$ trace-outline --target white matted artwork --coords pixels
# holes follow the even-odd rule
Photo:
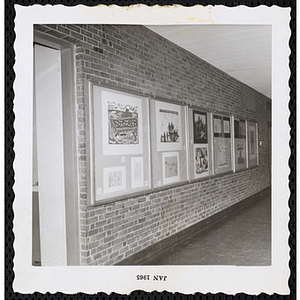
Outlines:
[[[229,166],[229,158],[230,152],[227,144],[226,143],[224,138],[219,138],[217,148],[217,166],[218,168],[227,167]]]
[[[103,168],[103,191],[104,193],[108,193],[120,191],[126,189],[126,167],[124,166],[116,166],[118,167]]]
[[[230,133],[230,121],[228,120],[223,120],[224,129],[224,133]]]
[[[182,135],[181,112],[181,106],[179,105],[159,101],[155,101],[156,119],[156,125],[157,147],[157,151],[182,150]]]
[[[194,178],[199,178],[204,177],[209,175],[209,158],[208,145],[200,145],[194,144]]]
[[[143,157],[132,157],[131,160],[131,188],[136,188],[145,186],[144,185],[144,176],[143,161]]]
[[[165,152],[163,153],[162,154],[163,174],[163,184],[167,184],[179,181],[180,180],[179,163],[179,152]]]
[[[130,95],[125,95],[116,91],[109,91],[103,90],[101,91],[102,109],[102,121],[103,143],[103,154],[107,155],[143,154],[143,148],[142,107],[141,99]]]
[[[222,127],[221,122],[222,122],[221,118],[215,117],[214,118],[214,133],[222,133]]]

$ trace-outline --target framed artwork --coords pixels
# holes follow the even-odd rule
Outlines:
[[[207,113],[193,110],[193,127],[194,139],[194,143],[202,143],[206,144],[207,142]]]
[[[246,162],[246,147],[245,143],[241,142],[239,143],[235,143],[236,151],[236,165],[244,165]]]
[[[145,186],[144,185],[144,178],[143,161],[143,157],[131,157],[131,188],[136,188]]]
[[[209,158],[208,145],[194,145],[194,178],[199,178],[204,177],[209,175]]]
[[[182,149],[183,138],[182,135],[181,112],[181,105],[172,104],[165,102],[159,101],[155,101],[156,121],[156,133],[157,151],[180,150]]]
[[[226,137],[230,137],[230,118],[226,117],[223,117],[223,122],[224,136]]]
[[[256,142],[255,138],[256,134],[255,133],[256,129],[255,126],[251,125],[249,125],[249,143],[250,147],[249,148],[249,152],[250,160],[256,159]]]
[[[214,126],[214,136],[217,137],[222,136],[222,117],[220,116],[214,116],[213,120]]]
[[[240,121],[236,119],[234,121],[234,137],[236,138],[240,138]]]
[[[139,154],[143,154],[143,135],[142,120],[143,118],[141,105],[141,99],[137,97],[129,95],[125,95],[116,91],[110,91],[104,90],[101,92],[102,108],[102,121],[103,143],[103,154],[106,155]]]
[[[240,137],[242,138],[246,138],[246,127],[245,120],[240,120],[239,124],[240,126]]]
[[[247,165],[246,164],[246,139],[245,124],[245,120],[234,119],[234,138],[235,158],[235,170],[238,170],[245,169]]]
[[[214,170],[216,174],[227,172],[232,170],[231,149],[232,145],[231,144],[231,118],[226,116],[218,115],[213,115],[214,132],[213,137],[214,143],[213,141],[214,163]]]
[[[126,189],[126,167],[124,166],[119,166],[117,167],[103,168],[103,192],[106,193],[114,192],[124,190]]]
[[[248,166],[250,167],[258,165],[258,126],[256,122],[254,122],[248,121]]]
[[[179,181],[180,180],[179,163],[179,153],[177,152],[163,152],[162,155],[162,159],[163,179],[163,184],[167,184]]]
[[[90,82],[89,84],[90,92],[87,118],[89,126],[86,139],[90,146],[90,150],[87,154],[87,161],[89,165],[90,172],[89,173],[90,183],[87,197],[91,205],[104,202],[108,199],[117,197],[120,198],[126,198],[132,193],[142,192],[151,188],[152,183],[151,178],[150,138],[149,109],[149,99],[141,95],[137,95],[119,91]]]
[[[216,162],[216,166],[217,168],[221,168],[228,167],[230,163],[230,149],[228,143],[227,144],[225,138],[219,138],[218,141],[216,151],[216,158],[217,156]]]

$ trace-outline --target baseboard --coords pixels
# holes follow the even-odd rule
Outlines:
[[[229,207],[191,226],[160,241],[117,263],[115,265],[138,265],[143,262],[151,258],[152,254],[157,255],[157,253],[170,246],[189,236],[194,232],[206,229],[213,224],[221,219],[226,217],[230,214],[247,205],[254,201],[258,201],[259,198],[263,198],[267,193],[270,193],[270,186],[264,190],[257,193]]]

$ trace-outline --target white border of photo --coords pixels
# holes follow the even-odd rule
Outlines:
[[[22,293],[51,292],[75,293],[80,292],[91,294],[98,292],[128,294],[134,290],[178,292],[188,294],[203,292],[234,294],[242,292],[248,294],[272,293],[289,294],[288,281],[290,273],[288,264],[289,260],[288,231],[289,212],[288,203],[289,196],[288,177],[289,173],[288,160],[290,154],[289,141],[288,111],[289,91],[288,82],[290,74],[288,57],[290,53],[289,46],[290,30],[289,26],[290,16],[290,8],[285,8],[261,6],[253,8],[242,6],[231,8],[223,6],[165,7],[138,5],[125,9],[115,5],[91,7],[80,5],[69,7],[61,5],[37,5],[27,6],[15,5],[16,13],[15,25],[16,37],[15,45],[16,59],[15,69],[16,77],[14,85],[15,97],[14,105],[16,118],[14,124],[16,132],[14,150],[16,154],[14,163],[15,179],[14,191],[15,195],[14,206],[14,268],[15,278],[13,284],[14,291]],[[31,265],[32,221],[32,150],[33,48],[33,24],[68,23],[98,23],[105,24],[200,24],[249,24],[272,25],[272,119],[272,147],[273,151],[272,164],[272,265],[263,267],[209,266],[117,266],[35,267]],[[136,281],[137,274],[163,275],[167,276],[167,281]]]

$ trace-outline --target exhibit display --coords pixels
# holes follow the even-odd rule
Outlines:
[[[257,124],[223,114],[212,113],[197,107],[189,108],[185,105],[160,99],[150,99],[145,96],[107,88],[90,82],[89,87],[89,104],[88,108],[89,126],[87,141],[90,147],[90,155],[86,158],[90,169],[89,173],[91,185],[89,191],[89,196],[91,205],[117,198],[125,198],[133,194],[149,191],[173,184],[195,180],[231,171],[239,171],[247,168],[247,158],[250,167],[257,165]]]
[[[187,167],[187,139],[186,116],[186,107],[182,105],[168,102],[167,101],[151,99],[150,103],[151,119],[151,150],[153,187],[156,188],[165,185],[188,180]]]
[[[190,142],[189,146],[190,168],[190,180],[201,178],[209,176],[212,172],[211,165],[211,161],[210,130],[210,126],[211,114],[205,111],[205,110],[189,108],[189,130]]]
[[[231,128],[230,121],[231,123],[230,117],[214,114],[213,117],[213,137],[214,143],[213,141],[214,157],[214,170],[215,174],[227,172],[232,170],[231,155]]]
[[[258,133],[258,127],[257,123],[252,121],[248,121],[247,123],[248,131],[247,130],[248,136],[248,167],[251,167],[259,165],[258,164],[258,137],[257,139]]]
[[[146,97],[110,89],[98,85],[90,82],[89,117],[90,128],[88,137],[90,149],[89,163],[90,167],[91,187],[90,192],[91,204],[95,204],[111,198],[124,196],[151,188],[150,163],[149,111],[148,99]]]
[[[246,146],[247,148],[246,139],[246,125],[245,120],[243,120],[235,118],[234,121],[234,141],[235,161],[235,170],[238,171],[246,168],[247,166],[247,151]]]

